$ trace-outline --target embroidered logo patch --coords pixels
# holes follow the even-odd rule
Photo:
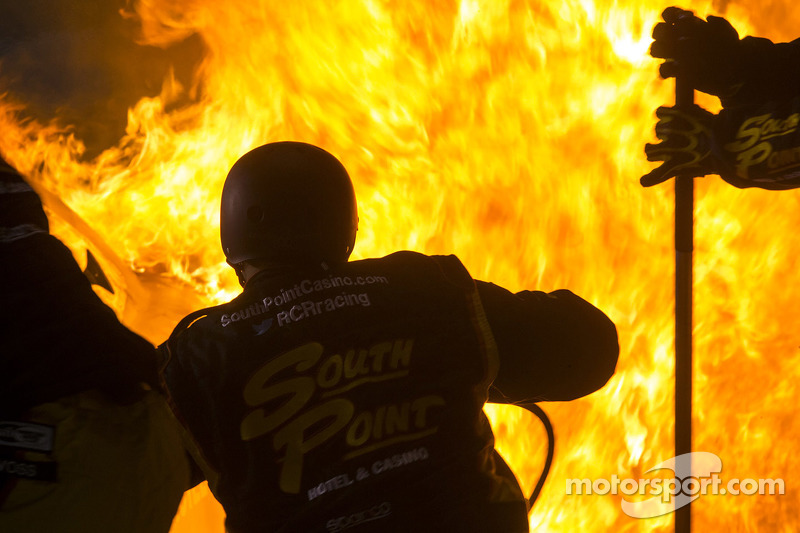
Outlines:
[[[45,425],[27,422],[9,421],[0,421],[0,447],[5,447],[49,453],[53,451],[54,435],[55,431],[54,427]]]

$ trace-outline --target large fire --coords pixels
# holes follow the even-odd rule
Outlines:
[[[33,181],[45,200],[55,233],[71,246],[81,264],[90,248],[117,289],[114,295],[98,290],[126,324],[158,344],[180,318],[193,309],[231,298],[239,287],[218,246],[218,200],[226,170],[244,152],[269,140],[294,139],[318,144],[338,156],[352,173],[360,203],[360,229],[355,258],[378,256],[400,249],[457,254],[476,277],[516,290],[570,288],[607,312],[617,325],[622,349],[616,375],[602,391],[576,402],[543,405],[553,420],[557,439],[554,467],[531,514],[531,528],[544,531],[672,531],[674,515],[635,520],[621,512],[622,495],[567,495],[566,479],[652,478],[645,471],[674,455],[672,188],[641,189],[637,178],[652,166],[643,157],[643,143],[653,140],[654,108],[673,102],[673,84],[657,78],[657,63],[647,55],[651,31],[666,3],[653,0],[571,0],[410,2],[361,0],[329,2],[222,2],[210,0],[139,1],[123,15],[139,20],[142,43],[163,46],[192,34],[202,37],[204,56],[189,84],[167,77],[160,96],[143,98],[129,110],[126,134],[116,145],[87,158],[82,141],[61,124],[25,120],[25,94],[0,98],[0,151]],[[717,453],[723,460],[722,479],[784,478],[786,495],[707,495],[692,503],[694,531],[791,531],[797,529],[800,423],[794,413],[800,400],[800,354],[797,323],[800,280],[792,258],[800,246],[798,192],[737,191],[714,177],[696,181],[694,450]],[[538,420],[519,409],[488,407],[500,447],[529,493],[541,469],[547,448]],[[764,4],[705,0],[688,5],[700,15],[723,14],[743,33],[790,41],[800,16],[800,4],[787,0]],[[222,533],[223,513],[203,485],[186,494],[172,531]],[[716,100],[698,100],[715,111]]]

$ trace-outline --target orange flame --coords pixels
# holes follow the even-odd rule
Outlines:
[[[570,288],[607,312],[618,326],[622,351],[616,375],[601,392],[571,403],[544,405],[555,425],[557,444],[554,468],[531,514],[531,527],[548,531],[671,531],[673,515],[644,520],[628,517],[620,509],[621,495],[566,495],[567,478],[643,478],[648,469],[674,455],[672,194],[668,185],[644,191],[637,179],[650,168],[643,155],[643,142],[652,141],[653,109],[673,102],[672,85],[657,78],[657,63],[647,55],[651,31],[665,5],[654,1],[612,0],[410,2],[351,0],[336,2],[253,2],[236,6],[207,0],[139,1],[129,15],[141,21],[143,43],[163,46],[194,33],[201,35],[207,52],[191,87],[166,78],[161,96],[142,99],[130,110],[126,137],[91,161],[83,161],[84,144],[63,128],[23,120],[23,110],[7,96],[0,100],[1,150],[41,191],[57,234],[76,251],[91,247],[120,291],[106,300],[128,325],[159,344],[180,317],[197,307],[229,299],[239,288],[218,247],[218,199],[227,169],[242,153],[269,140],[296,139],[320,145],[339,157],[353,176],[360,203],[361,228],[354,258],[383,255],[398,249],[457,254],[476,278],[491,280],[512,290]],[[791,484],[800,467],[795,455],[797,379],[800,366],[793,250],[800,249],[798,193],[735,190],[714,177],[696,182],[694,449],[716,453],[723,459],[723,478],[784,478],[788,487],[784,496],[703,496],[692,505],[695,531],[794,530],[799,499]],[[515,408],[488,407],[500,448],[530,493],[545,456],[544,432],[533,418]],[[788,0],[777,0],[765,16],[728,1],[726,15],[741,32],[789,41],[800,7]],[[188,493],[173,526],[173,532],[222,532],[222,513],[203,486]],[[691,6],[700,15],[715,14],[712,0],[703,0]],[[715,111],[716,102],[707,97],[698,101]]]

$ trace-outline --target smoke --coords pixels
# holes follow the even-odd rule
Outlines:
[[[3,2],[0,8],[0,90],[2,98],[25,105],[23,116],[46,124],[54,121],[61,126],[69,128],[87,147],[86,158],[92,158],[104,149],[116,144],[124,133],[127,120],[127,110],[143,97],[158,95],[168,74],[173,71],[178,82],[187,87],[191,85],[192,75],[203,54],[203,41],[195,34],[176,42],[157,47],[137,44],[142,29],[124,0],[27,0],[23,2]]]

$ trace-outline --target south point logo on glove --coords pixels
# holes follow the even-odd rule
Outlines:
[[[752,117],[743,122],[736,134],[737,140],[724,145],[724,150],[736,155],[736,173],[738,177],[746,180],[750,178],[752,168],[766,163],[767,170],[766,175],[775,172],[784,172],[794,166],[800,166],[800,147],[794,146],[784,146],[783,139],[792,139],[785,137],[796,131],[800,122],[800,114],[792,114],[785,118],[775,118],[773,114],[769,113]]]
[[[438,428],[433,422],[430,410],[445,406],[445,400],[437,395],[423,395],[401,403],[381,405],[373,410],[357,412],[353,402],[339,396],[364,384],[400,379],[408,375],[414,343],[414,339],[398,339],[376,343],[370,346],[350,349],[323,357],[324,347],[318,343],[308,343],[276,357],[256,371],[245,387],[243,393],[246,404],[253,408],[240,423],[241,440],[248,441],[270,434],[274,450],[283,453],[279,483],[282,491],[293,494],[300,493],[304,455],[341,434],[349,450],[344,459],[352,458],[394,443],[399,438],[407,442],[435,433]],[[296,373],[291,377],[276,381],[276,375],[293,367]],[[274,400],[289,397],[274,409]]]

